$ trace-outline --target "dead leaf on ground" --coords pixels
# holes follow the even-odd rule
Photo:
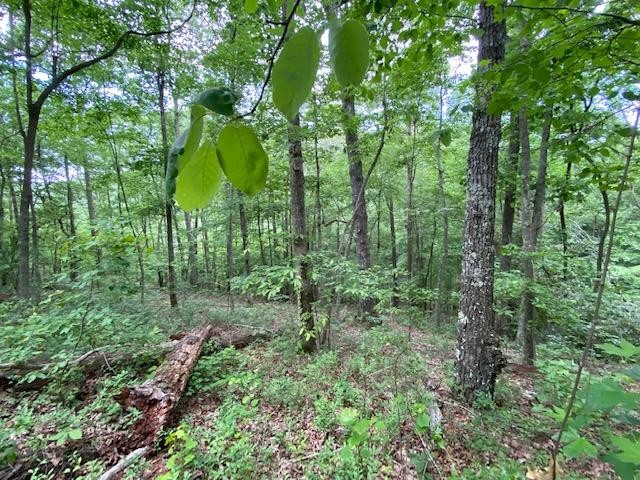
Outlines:
[[[544,470],[540,469],[527,469],[526,479],[531,480],[560,480],[562,477],[563,471],[558,463],[552,458],[551,458],[548,466]]]

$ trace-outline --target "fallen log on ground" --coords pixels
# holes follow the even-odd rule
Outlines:
[[[175,340],[156,344],[138,347],[138,351],[119,349],[110,351],[110,347],[104,347],[93,349],[66,362],[52,362],[48,360],[31,360],[26,362],[8,363],[0,364],[0,391],[9,387],[15,387],[19,390],[31,390],[38,389],[49,383],[50,379],[46,377],[46,372],[56,367],[76,367],[89,368],[103,364],[109,366],[126,361],[130,362],[134,358],[146,355],[154,355],[163,354],[173,349],[180,341]],[[43,375],[31,382],[22,382],[21,378],[34,372],[42,372]]]
[[[132,437],[126,440],[129,449],[152,445],[161,429],[169,422],[171,413],[179,401],[186,387],[189,378],[197,363],[205,343],[210,339],[214,342],[217,348],[224,348],[228,347],[243,348],[258,340],[270,338],[280,333],[280,331],[270,331],[240,335],[238,329],[220,328],[215,329],[211,326],[205,326],[196,329],[186,334],[176,346],[167,359],[158,369],[154,378],[139,386],[125,387],[117,398],[118,402],[125,408],[133,406],[140,410],[142,414],[139,420],[134,424]]]
[[[138,386],[130,387],[125,387],[117,398],[118,402],[125,408],[135,407],[143,414],[134,426],[134,434],[130,442],[137,447],[151,445],[156,438],[157,434],[168,421],[171,413],[178,402],[187,384],[189,378],[198,360],[204,344],[209,338],[212,331],[212,326],[204,326],[196,329],[188,333],[177,345],[163,364],[159,367],[154,378]]]

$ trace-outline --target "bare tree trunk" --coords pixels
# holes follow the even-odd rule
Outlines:
[[[187,234],[188,244],[188,258],[189,280],[190,285],[194,286],[198,285],[197,251],[197,239],[192,227],[191,216],[188,212],[184,212],[185,226]]]
[[[261,262],[262,265],[266,265],[266,260],[264,243],[263,236],[261,212],[260,206],[258,203],[257,208],[257,229],[259,245]]]
[[[561,237],[563,252],[563,280],[567,281],[568,275],[568,232],[567,228],[565,207],[568,187],[571,177],[572,162],[567,162],[565,174],[565,184],[560,193],[559,206],[559,213],[561,232]]]
[[[608,193],[606,190],[600,190],[601,197],[604,211],[604,223],[600,232],[598,246],[596,261],[596,280],[592,291],[597,292],[599,287],[599,280],[601,276],[604,254],[605,245],[608,234],[609,233],[611,217],[611,208]]]
[[[345,124],[345,134],[347,155],[349,160],[349,170],[355,233],[356,237],[356,251],[360,268],[364,270],[370,269],[371,263],[370,248],[368,234],[368,222],[365,193],[363,188],[364,182],[361,159],[359,154],[358,133],[356,123],[354,98],[352,94],[348,93],[343,95],[342,106]],[[370,316],[375,314],[375,300],[367,297],[360,302],[361,309],[364,315]]]
[[[510,121],[510,134],[508,150],[508,169],[505,176],[505,193],[503,206],[501,236],[501,249],[511,244],[513,240],[513,228],[515,216],[515,208],[520,145],[518,122],[518,114],[512,111]],[[501,251],[500,258],[500,272],[507,272],[511,270],[512,266],[512,256]],[[501,314],[496,317],[496,323],[495,327],[496,333],[500,335],[504,333],[507,321],[507,315]],[[517,306],[511,301],[504,307],[513,312],[516,310]]]
[[[40,257],[38,227],[34,202],[32,197],[30,206],[31,216],[32,238],[32,245],[33,249],[32,253],[31,278],[32,276],[31,295],[36,302],[39,302],[41,297],[42,282],[40,268]]]
[[[231,292],[231,280],[234,275],[234,263],[233,240],[233,218],[232,209],[234,193],[233,188],[227,183],[227,208],[228,212],[227,221],[226,255],[227,261],[227,292]]]
[[[238,193],[238,202],[239,218],[242,242],[243,254],[243,272],[245,276],[249,275],[251,270],[250,260],[249,243],[248,234],[248,230],[245,207],[244,200],[242,193]]]
[[[175,256],[173,238],[173,210],[171,200],[167,199],[165,203],[166,234],[167,246],[167,259],[168,269],[167,282],[169,294],[170,306],[175,308],[178,304],[176,288]],[[169,149],[167,129],[167,119],[165,105],[165,72],[160,68],[157,73],[156,78],[158,93],[158,105],[160,113],[160,122],[162,142],[162,150],[164,162],[164,172],[166,176]]]
[[[204,213],[205,212],[201,211],[201,219],[202,239],[204,260],[205,272],[208,281],[211,272],[211,268],[210,249],[208,235],[208,228],[205,219]]]
[[[0,272],[0,288],[4,287],[7,282],[7,260],[9,257],[7,252],[5,252],[4,245],[4,233],[5,229],[4,225],[5,221],[4,196],[6,183],[6,180],[2,166],[0,164],[0,258],[5,259],[5,263]]]
[[[305,193],[304,162],[302,150],[302,142],[300,136],[300,118],[299,113],[290,124],[288,130],[289,152],[290,188],[290,198],[292,215],[293,253],[299,265],[299,272],[301,284],[298,294],[299,320],[300,326],[300,340],[304,351],[308,353],[315,351],[318,345],[318,333],[315,328],[315,321],[313,312],[314,292],[311,277],[311,267],[306,258],[309,248],[309,244],[306,225],[305,204]]]
[[[442,249],[438,273],[438,281],[437,286],[438,294],[436,304],[435,318],[437,326],[442,324],[449,295],[447,289],[446,278],[449,252],[449,239],[448,235],[449,229],[449,219],[446,200],[445,187],[445,174],[442,159],[442,143],[439,134],[436,146],[436,164],[438,172],[438,190],[439,204],[443,221],[442,238]],[[439,99],[439,130],[442,131],[443,127],[443,110],[444,88],[441,85]]]
[[[468,161],[467,190],[459,313],[459,332],[455,368],[455,380],[467,402],[471,403],[479,391],[493,396],[496,378],[506,362],[499,345],[499,339],[494,330],[493,293],[495,248],[494,241],[495,208],[498,153],[501,135],[500,115],[488,114],[487,107],[493,87],[482,79],[477,83]],[[479,42],[478,64],[481,73],[503,61],[506,41],[506,24],[504,20],[494,21],[494,9],[483,0],[479,7],[479,25],[483,32]]]
[[[397,250],[396,236],[394,206],[392,193],[385,196],[389,213],[389,219],[391,242],[391,263],[393,270],[394,296],[393,294],[391,301],[391,307],[397,307],[399,302],[396,293],[398,284],[397,263],[397,257],[398,259]]]
[[[96,239],[98,232],[96,224],[97,218],[93,192],[91,181],[91,175],[87,166],[83,167],[84,176],[85,192],[87,204],[87,208],[89,220],[91,227],[91,235],[94,240]],[[101,260],[101,250],[97,245],[95,248],[95,257],[96,267],[99,267]]]
[[[411,154],[407,160],[407,207],[406,230],[407,243],[406,247],[407,253],[407,270],[409,277],[413,277],[415,268],[414,261],[414,248],[416,220],[415,219],[415,212],[413,196],[415,176],[416,174],[415,157],[416,133],[417,119],[414,118],[411,125],[409,127],[413,140],[412,150]]]
[[[522,361],[526,364],[532,364],[535,356],[535,350],[532,326],[535,310],[533,302],[534,298],[532,288],[532,284],[534,280],[534,272],[532,256],[535,250],[534,238],[530,200],[530,177],[531,163],[529,137],[528,115],[526,107],[522,107],[519,116],[519,130],[522,162],[521,169],[522,190],[521,195],[521,208],[524,258],[523,263],[523,271],[526,283],[522,299],[522,313],[519,319],[518,334],[518,340],[522,343],[523,349]]]
[[[75,217],[73,209],[73,205],[74,201],[73,196],[73,190],[71,184],[68,156],[65,153],[64,158],[64,163],[66,183],[67,203],[67,207],[69,226],[69,232],[71,245],[70,258],[70,265],[69,278],[73,281],[77,279],[78,271],[77,272],[78,264],[77,256],[75,252],[76,240],[76,232]]]
[[[316,114],[314,133],[314,151],[316,176],[315,183],[315,210],[314,214],[315,218],[315,226],[316,250],[322,250],[322,223],[323,225],[320,189],[321,184],[320,175],[320,167],[318,145],[318,120]],[[315,102],[313,107],[317,109]]]

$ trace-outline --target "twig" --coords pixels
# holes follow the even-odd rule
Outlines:
[[[119,473],[123,471],[136,460],[140,457],[144,456],[150,451],[150,447],[146,446],[147,447],[142,447],[135,450],[130,453],[122,459],[115,465],[109,469],[99,477],[99,480],[111,480],[115,478]]]
[[[260,93],[258,98],[249,111],[239,116],[238,118],[243,118],[253,114],[262,100],[267,86],[270,80],[276,56],[283,45],[292,19],[301,1],[302,0],[296,0],[288,17],[283,23],[284,27],[283,31],[277,44],[269,58],[267,73],[262,85]]]
[[[276,331],[272,329],[261,326],[251,325],[230,323],[226,325],[244,328],[255,329],[263,330],[268,332],[271,333],[275,333]]]

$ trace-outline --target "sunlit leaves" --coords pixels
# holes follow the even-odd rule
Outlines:
[[[329,34],[329,49],[331,64],[337,79],[342,87],[357,86],[363,81],[369,65],[369,38],[367,30],[359,21],[353,20],[348,20],[340,25],[337,21],[334,21]]]
[[[228,180],[239,190],[249,195],[254,195],[263,189],[266,183],[268,168],[268,158],[253,129],[240,123],[229,123],[221,131],[218,139],[217,148],[218,160]]]
[[[205,140],[185,166],[181,166],[179,174],[177,178],[176,195],[176,199],[181,208],[186,211],[190,211],[199,208],[205,207],[219,188],[221,181],[221,170],[217,159],[215,146],[209,140]]]
[[[176,180],[181,164],[184,166],[190,159],[197,149],[201,139],[205,110],[202,106],[197,105],[193,105],[191,109],[191,125],[180,134],[176,139],[168,152],[167,165],[165,177],[165,190],[167,198],[173,197],[176,189]]]
[[[233,106],[238,99],[238,96],[230,89],[226,87],[219,87],[206,90],[195,97],[194,103],[201,105],[217,113],[228,116],[233,115]]]
[[[300,107],[309,96],[315,80],[320,58],[320,44],[319,39],[315,31],[308,27],[304,27],[294,34],[285,45],[274,65],[272,85],[273,89],[273,101],[275,106],[287,119],[292,120],[298,112]]]

